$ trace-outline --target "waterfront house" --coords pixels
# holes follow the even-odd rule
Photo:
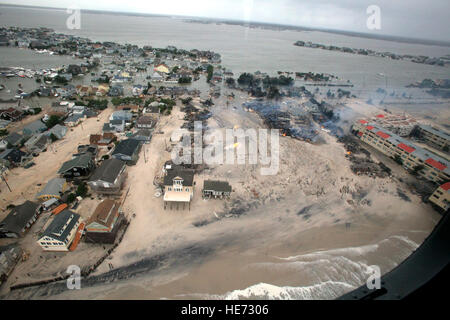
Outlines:
[[[69,189],[69,187],[65,179],[56,177],[48,181],[48,182],[44,188],[36,194],[36,199],[42,202],[49,200],[53,198],[57,199],[61,199],[62,194]]]
[[[45,251],[69,251],[69,248],[75,238],[77,232],[79,227],[82,222],[80,215],[71,211],[67,209],[54,216],[53,220],[43,233],[37,242],[41,247]]]
[[[119,229],[124,219],[123,215],[121,214],[119,204],[113,200],[109,199],[106,199],[99,204],[90,218],[87,222],[85,230],[86,231],[85,240],[86,242],[99,243],[107,243],[111,244],[114,243],[116,237]]]
[[[65,162],[58,171],[58,175],[59,173],[63,178],[70,179],[87,179],[95,168],[94,162],[91,154],[87,153],[76,157],[71,160]]]
[[[168,171],[165,177],[163,182],[164,186],[164,209],[168,208],[172,209],[174,205],[178,209],[181,204],[184,210],[186,203],[190,210],[190,203],[193,197],[194,191],[194,185],[193,181],[194,177],[194,173],[193,170],[184,169],[183,167],[176,166]]]
[[[13,207],[10,212],[3,221],[0,222],[0,238],[16,238],[23,237],[26,232],[33,224],[37,219],[41,209],[40,205],[34,202],[29,201],[25,201],[23,204]]]
[[[123,186],[123,184],[126,178],[126,164],[121,160],[115,158],[111,158],[106,160],[95,170],[88,183],[93,191],[99,194],[119,194]]]
[[[219,198],[230,197],[232,189],[228,182],[224,181],[205,180],[204,182],[204,186],[202,192],[203,197],[206,198]]]
[[[137,140],[133,139],[129,139],[121,141],[117,144],[112,154],[112,157],[126,162],[129,166],[130,165],[136,164],[139,156],[140,146],[141,148],[141,142]]]

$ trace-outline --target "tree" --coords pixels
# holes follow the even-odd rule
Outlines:
[[[46,125],[48,129],[52,128],[53,127],[60,122],[60,117],[56,115],[51,115],[47,121],[46,120]]]
[[[88,190],[87,186],[85,182],[81,182],[78,186],[77,188],[76,195],[81,197],[85,197],[87,194]]]
[[[74,193],[70,193],[67,198],[67,203],[69,203],[69,204],[75,201],[76,197],[76,194]]]
[[[211,65],[208,65],[207,70],[207,82],[209,83],[211,80],[213,75],[214,69],[215,68]]]

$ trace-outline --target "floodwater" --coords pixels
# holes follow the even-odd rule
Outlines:
[[[368,266],[375,264],[380,266],[383,273],[391,270],[415,250],[432,230],[440,217],[424,204],[387,203],[381,198],[375,199],[380,207],[365,211],[338,214],[352,221],[351,226],[341,223],[328,224],[323,217],[332,209],[332,202],[322,199],[325,206],[311,213],[318,214],[313,228],[295,214],[306,205],[295,193],[281,203],[255,210],[237,219],[222,221],[197,229],[193,227],[180,237],[191,241],[176,248],[169,248],[160,255],[150,255],[136,262],[86,280],[87,287],[79,292],[68,292],[61,283],[16,292],[7,298],[64,298],[103,299],[218,298],[225,299],[248,298],[287,299],[333,299],[363,284],[368,276]],[[406,90],[404,86],[425,78],[440,79],[450,76],[448,67],[430,66],[408,62],[297,47],[292,44],[298,40],[405,54],[440,56],[450,54],[449,47],[428,46],[367,39],[317,32],[278,31],[255,29],[223,24],[203,24],[186,22],[179,18],[157,17],[137,17],[101,14],[81,14],[81,30],[67,30],[65,22],[68,16],[65,11],[0,7],[1,25],[32,27],[41,26],[53,28],[57,32],[72,34],[97,40],[160,47],[174,45],[179,48],[212,50],[222,55],[222,65],[236,73],[259,70],[273,74],[278,71],[321,72],[334,74],[353,83],[358,94],[370,96],[377,88],[386,86],[391,90]],[[71,58],[43,56],[7,48],[0,48],[0,65],[29,67],[68,64]],[[424,95],[422,91],[413,91],[418,95]]]

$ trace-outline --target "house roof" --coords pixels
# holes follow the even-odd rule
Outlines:
[[[107,182],[114,183],[117,177],[123,169],[125,165],[126,164],[122,161],[114,158],[110,158],[110,159],[105,160],[94,172],[90,180],[91,181],[95,181],[99,180]]]
[[[71,231],[79,220],[81,216],[71,211],[66,209],[54,217],[53,221],[50,224],[44,232],[40,238],[48,236],[59,241],[64,241],[68,236]]]
[[[209,190],[225,192],[231,192],[232,189],[229,183],[225,181],[219,181],[209,180],[205,180],[204,183],[204,190]]]
[[[90,218],[87,223],[87,229],[89,229],[89,226],[94,223],[99,224],[108,228],[111,227],[115,219],[115,217],[119,209],[119,204],[111,199],[106,199],[99,204]]]
[[[118,143],[112,154],[113,155],[118,154],[122,154],[130,156],[132,156],[136,150],[139,146],[141,142],[135,139],[128,139],[122,141]]]
[[[450,182],[446,182],[448,183],[445,183],[439,187],[446,191],[450,190]]]
[[[173,181],[175,178],[179,178],[183,179],[183,186],[192,186],[193,184],[194,173],[193,170],[190,170],[178,167],[176,167],[173,169],[168,171],[167,175],[164,178],[164,184],[165,186],[169,186],[173,185]]]
[[[16,132],[12,132],[12,133],[8,135],[5,139],[8,142],[13,145],[17,144],[23,137],[22,135]]]
[[[137,119],[136,123],[140,125],[152,125],[154,122],[153,118],[150,116],[142,116]]]
[[[92,160],[91,158],[91,154],[83,154],[79,156],[78,156],[71,160],[65,162],[61,167],[58,172],[59,174],[66,172],[71,169],[75,167],[88,167],[90,164]]]
[[[13,232],[18,234],[25,228],[27,224],[36,212],[36,211],[39,206],[39,204],[30,201],[26,201],[20,205],[13,208],[8,215],[0,224],[0,231],[7,232]]]
[[[37,121],[32,122],[23,128],[23,131],[26,131],[37,132],[45,130],[47,128],[45,124],[40,120],[35,120]]]
[[[50,195],[60,196],[60,192],[64,191],[63,190],[63,187],[66,182],[65,179],[61,178],[54,178],[50,180],[42,190],[38,192],[36,196],[37,198],[41,196]]]

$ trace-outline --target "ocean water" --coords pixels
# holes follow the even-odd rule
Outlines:
[[[334,74],[353,83],[358,94],[370,96],[377,88],[385,86],[392,90],[405,90],[405,85],[427,78],[437,79],[450,77],[449,67],[429,66],[415,63],[296,47],[292,44],[298,40],[358,48],[366,48],[378,51],[389,51],[401,54],[440,56],[450,54],[450,48],[445,47],[398,43],[380,40],[372,40],[320,32],[274,31],[219,24],[189,23],[180,18],[158,17],[139,17],[82,13],[81,30],[70,30],[66,28],[66,20],[68,16],[64,10],[13,8],[0,6],[0,25],[31,27],[42,26],[52,28],[59,32],[90,38],[94,40],[164,47],[171,45],[186,49],[199,49],[216,51],[222,55],[222,65],[233,70],[235,73],[258,70],[274,74],[278,71],[321,72]],[[363,284],[368,275],[367,268],[373,264],[379,265],[384,273],[396,266],[414,251],[419,244],[404,236],[391,236],[377,243],[364,246],[315,251],[311,253],[286,256],[273,256],[268,261],[249,263],[244,269],[270,275],[290,285],[283,285],[261,280],[243,288],[239,287],[226,292],[217,292],[212,288],[206,292],[194,290],[180,297],[235,299],[263,298],[268,299],[330,299],[335,298]],[[69,64],[72,58],[40,55],[24,50],[9,48],[0,48],[0,66],[23,66],[31,68]],[[419,95],[425,93],[414,91]]]
[[[385,87],[386,83],[389,88],[396,89],[425,78],[449,78],[450,71],[448,67],[431,66],[403,61],[396,61],[383,58],[363,56],[315,49],[297,47],[292,44],[298,40],[341,46],[372,49],[378,51],[390,51],[395,53],[434,56],[438,57],[450,54],[450,47],[419,45],[380,40],[367,39],[314,31],[284,31],[266,30],[226,24],[206,24],[187,22],[183,19],[170,17],[140,17],[105,14],[81,13],[81,30],[69,30],[66,25],[66,21],[69,16],[65,10],[56,10],[4,7],[0,6],[0,26],[14,26],[33,27],[40,26],[53,28],[58,32],[77,35],[97,41],[111,41],[141,45],[151,45],[155,47],[164,47],[171,45],[186,49],[199,49],[216,51],[222,55],[222,65],[231,69],[236,73],[259,70],[273,74],[278,71],[321,72],[334,74],[345,80],[349,80],[358,85],[358,90],[370,92],[379,87]]]

